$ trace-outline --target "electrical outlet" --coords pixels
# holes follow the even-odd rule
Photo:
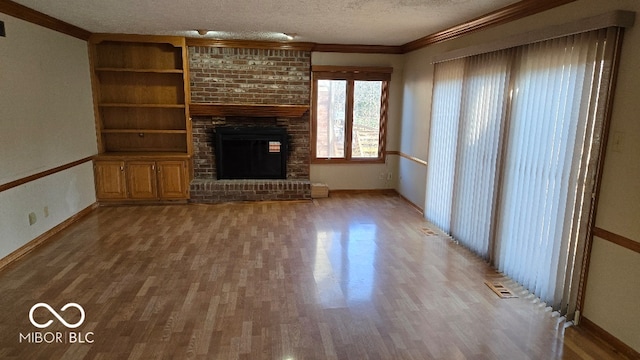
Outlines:
[[[32,212],[28,214],[29,225],[33,225],[37,222],[37,218],[35,213],[33,212]]]
[[[389,172],[387,175],[387,181],[393,180],[392,179],[392,172]]]
[[[46,218],[49,216],[49,210],[48,206],[45,206],[43,211],[45,219]]]

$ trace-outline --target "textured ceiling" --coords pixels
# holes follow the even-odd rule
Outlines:
[[[13,0],[18,3],[94,33],[117,33],[175,35],[197,37],[196,28],[219,31],[209,33],[207,37],[255,40],[285,40],[282,33],[296,34],[294,41],[334,44],[400,45],[458,24],[516,2],[517,0],[248,0],[62,0]]]

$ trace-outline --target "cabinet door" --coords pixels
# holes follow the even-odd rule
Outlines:
[[[186,179],[186,162],[178,160],[174,161],[166,160],[166,161],[157,161],[158,171],[158,175],[159,197],[163,199],[184,199],[188,198],[188,195]]]
[[[129,198],[134,199],[157,199],[157,195],[155,167],[155,161],[128,161],[126,170],[127,174],[127,187],[129,191]]]
[[[95,182],[96,188],[96,197],[99,199],[125,199],[127,196],[125,174],[125,163],[122,161],[96,161],[94,164]]]

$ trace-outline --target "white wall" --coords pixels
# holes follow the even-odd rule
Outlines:
[[[636,114],[640,114],[640,66],[640,25],[626,31],[610,131],[622,139],[620,145],[614,148],[613,141],[609,143],[596,222],[596,226],[640,242],[640,187],[640,122]],[[615,10],[625,10],[640,11],[640,3],[636,0],[579,0],[573,3],[523,19],[429,47],[407,54],[404,69],[404,96],[402,105],[403,125],[401,142],[403,151],[420,158],[425,156],[423,143],[428,139],[433,67],[430,62],[437,54],[478,44],[491,42],[511,35],[577,20]],[[594,243],[583,315],[636,350],[640,352],[640,311],[636,305],[640,292],[640,255],[631,251],[597,238]],[[424,180],[417,176],[409,181],[401,181],[399,188],[400,194],[418,194],[425,186]]]
[[[418,163],[401,157],[398,164],[398,182],[396,190],[404,197],[412,203],[424,211],[424,203],[426,191],[426,186],[427,166]],[[422,160],[426,160],[425,158],[421,158]]]
[[[640,242],[640,123],[638,116],[640,112],[640,39],[640,17],[634,27],[626,30],[621,57],[620,70],[614,101],[610,133],[595,226]],[[597,238],[594,240],[583,315],[640,353],[640,311],[637,303],[640,298],[640,254]],[[612,9],[618,8],[640,12],[640,1],[607,1],[607,6]],[[596,0],[587,2],[592,7],[603,6]],[[571,11],[579,11],[580,6],[574,6]],[[615,144],[619,138],[619,145]]]
[[[5,21],[6,37],[0,37],[0,185],[90,156],[97,152],[93,112],[87,44],[86,42],[0,13],[0,20]],[[0,259],[95,202],[92,167],[89,162],[67,170],[0,193]],[[27,215],[32,211],[36,214],[37,222],[30,227]],[[44,216],[44,207],[49,209],[49,216]]]
[[[406,56],[403,77],[403,88],[401,132],[401,151],[404,153],[424,161],[428,161],[428,146],[431,104],[433,67],[424,56],[417,56],[413,53]],[[425,202],[427,166],[403,158],[399,163],[399,174],[398,192],[422,209],[424,209]]]
[[[310,170],[310,178],[313,183],[318,182],[327,184],[330,190],[346,189],[350,190],[377,189],[393,189],[397,188],[398,170],[398,155],[388,155],[386,163],[378,164],[312,164]],[[386,147],[387,151],[399,150],[401,111],[403,56],[399,55],[353,54],[327,53],[315,52],[312,55],[312,65],[357,66],[374,66],[393,67],[393,71],[389,91],[389,103],[387,129],[387,142]],[[392,175],[388,181],[388,174]]]

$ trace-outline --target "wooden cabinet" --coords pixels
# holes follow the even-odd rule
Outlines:
[[[124,161],[99,161],[95,162],[94,169],[96,184],[96,195],[98,199],[112,200],[127,199],[127,192],[125,174],[125,165]]]
[[[165,199],[179,199],[186,198],[188,193],[188,184],[185,180],[187,173],[186,165],[184,161],[174,161],[166,160],[157,162],[158,185],[159,197]]]
[[[146,200],[188,200],[188,194],[189,180],[187,159],[183,160],[120,160],[96,160],[94,165],[96,184],[96,197],[102,201],[122,201],[126,202]]]
[[[185,39],[181,37],[162,36],[95,34],[89,39],[98,146],[99,153],[96,157],[96,193],[99,200],[127,200],[188,199],[189,163],[192,152],[189,112],[188,62]],[[116,167],[118,161],[123,163]]]
[[[156,168],[155,162],[151,161],[128,161],[126,167],[127,186],[129,193],[129,198],[134,199],[158,199],[157,190],[157,180],[155,168]]]

